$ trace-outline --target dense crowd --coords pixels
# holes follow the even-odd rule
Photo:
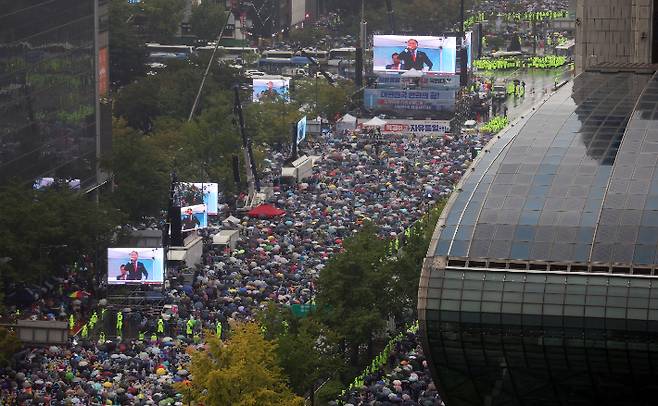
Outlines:
[[[171,310],[163,326],[158,318],[136,312],[124,314],[123,325],[136,325],[141,334],[138,340],[121,339],[102,321],[86,338],[79,336],[67,345],[28,349],[20,357],[15,369],[0,370],[0,396],[6,404],[181,404],[171,384],[186,378],[185,363],[189,360],[184,348],[202,343],[202,329],[225,333],[231,320],[253,320],[255,311],[271,301],[286,305],[310,303],[314,295],[314,282],[330,257],[342,249],[342,239],[354,233],[366,219],[378,224],[383,238],[395,238],[420,217],[436,201],[449,195],[475,153],[487,140],[476,134],[430,138],[411,135],[391,139],[347,132],[324,134],[301,148],[317,159],[312,175],[298,184],[279,182],[280,169],[287,157],[284,153],[271,152],[265,163],[264,184],[273,184],[273,192],[267,201],[286,212],[277,218],[255,218],[239,215],[235,225],[243,237],[234,250],[212,246],[212,228],[203,232],[206,237],[202,264],[195,269],[191,278],[186,278],[183,270],[169,272],[164,299]],[[396,346],[387,377],[376,373],[363,390],[354,392],[355,399],[398,398],[404,404],[438,404],[438,396],[423,362],[422,352],[412,335]],[[33,310],[33,318],[43,318],[49,306]],[[230,213],[224,212],[214,224],[218,224]],[[114,317],[114,310],[101,316]]]

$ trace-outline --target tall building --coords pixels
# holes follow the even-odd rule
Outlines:
[[[582,73],[502,131],[482,152],[450,198],[436,227],[421,277],[418,306],[421,338],[436,384],[447,405],[654,405],[658,396],[658,80],[652,60],[653,33],[637,27],[654,27],[653,10],[651,2],[641,0],[629,1],[587,0],[578,2],[577,44]],[[599,58],[585,60],[592,53]]]
[[[62,180],[79,178],[82,190],[89,190],[105,180],[107,176],[99,169],[99,158],[111,148],[111,122],[110,107],[107,101],[109,83],[108,58],[108,0],[28,0],[16,1],[0,0],[0,184],[16,179],[22,182],[32,182],[44,176]]]
[[[658,27],[655,27],[658,3],[654,0],[576,0],[576,40],[575,61],[578,74],[592,66],[604,63],[658,63]]]

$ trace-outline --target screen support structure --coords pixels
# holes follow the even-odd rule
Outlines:
[[[260,192],[260,180],[259,180],[254,159],[251,138],[247,136],[245,126],[242,108],[239,93],[239,86],[234,86],[234,113],[238,120],[238,127],[243,143],[243,149],[249,192],[249,199],[253,198],[256,192]]]

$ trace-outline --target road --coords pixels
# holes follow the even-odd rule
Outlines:
[[[526,93],[524,97],[508,97],[505,103],[508,109],[508,117],[513,120],[521,115],[534,105],[539,102],[544,95],[552,92],[556,77],[561,81],[567,80],[570,76],[563,67],[549,70],[543,69],[508,71],[501,71],[497,72],[493,75],[481,75],[495,80],[504,80],[517,79],[526,83]]]

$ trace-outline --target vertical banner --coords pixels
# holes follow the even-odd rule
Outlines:
[[[98,57],[98,87],[99,97],[107,97],[109,89],[109,57],[108,48],[104,47],[99,50]]]

